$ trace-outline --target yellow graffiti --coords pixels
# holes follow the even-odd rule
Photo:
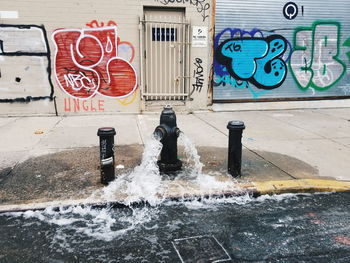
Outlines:
[[[121,105],[126,106],[132,104],[135,100],[137,96],[138,90],[137,90],[133,93],[134,94],[123,99],[117,99],[117,100]]]

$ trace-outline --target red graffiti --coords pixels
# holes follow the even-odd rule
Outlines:
[[[90,27],[91,28],[97,28],[104,27],[105,25],[105,23],[103,22],[99,22],[96,20],[92,20],[91,22],[87,23],[86,22],[86,26]],[[107,26],[117,26],[117,23],[111,20],[109,20],[107,24]]]
[[[64,98],[64,111],[67,112],[99,112],[104,111],[104,100],[84,100],[69,98]]]
[[[127,61],[128,60],[131,63],[133,60],[135,55],[135,51],[133,46],[130,42],[126,41],[121,41],[119,37],[117,37],[118,54],[121,53],[131,53],[127,55],[128,57]],[[97,20],[93,20],[85,25],[91,28],[99,28],[104,27],[106,23],[104,22],[98,22]],[[107,23],[107,26],[117,26],[117,24],[115,21],[111,20],[110,19]]]
[[[59,29],[53,33],[53,39],[56,46],[55,63],[55,71],[57,80],[63,90],[68,94],[76,98],[87,99],[99,94],[107,97],[120,98],[126,97],[133,93],[137,87],[137,79],[135,70],[132,66],[129,61],[117,56],[118,50],[118,46],[116,25],[98,28],[84,29]]]

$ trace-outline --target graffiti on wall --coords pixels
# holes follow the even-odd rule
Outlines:
[[[350,47],[350,36],[343,44],[343,46],[348,47]],[[346,54],[348,58],[348,59],[350,63],[350,52],[349,50]]]
[[[310,90],[312,95],[325,91],[336,85],[346,75],[346,59],[344,59],[342,47],[350,47],[350,38],[346,39],[344,43],[341,39],[341,26],[339,22],[331,21],[316,21],[310,26],[301,26],[294,29],[282,29],[286,30],[292,30],[293,34],[292,44],[282,36],[274,33],[278,30],[263,30],[273,35],[264,36],[262,30],[254,29],[250,31],[228,28],[217,34],[214,40],[215,49],[214,72],[214,87],[229,85],[237,89],[248,89],[252,94],[255,100],[270,91],[279,87],[284,83],[288,73],[286,63],[288,64],[290,75],[289,81],[291,80],[303,91]],[[346,96],[349,92],[346,84],[338,87]],[[346,54],[350,62],[350,50]]]
[[[164,5],[173,4],[189,4],[195,7],[196,7],[197,12],[201,14],[203,21],[204,22],[209,15],[208,16],[208,11],[210,8],[210,3],[206,3],[207,0],[154,0]]]
[[[287,2],[283,7],[283,15],[286,19],[291,20],[295,19],[298,15],[298,7],[296,3],[292,2]],[[304,12],[304,9],[302,6],[302,16]]]
[[[118,57],[120,57],[126,60],[131,64],[133,62],[135,55],[135,49],[133,45],[130,42],[126,41],[122,41],[118,35],[117,40],[117,49]],[[93,20],[88,23],[86,23],[86,26],[92,28],[100,28],[106,26],[117,26],[117,24],[115,21],[111,20],[105,23],[106,22],[98,22],[97,20]],[[137,91],[136,91],[131,95],[121,99],[117,99],[117,103],[118,101],[122,106],[126,106],[131,104],[136,100],[137,96]]]
[[[204,77],[203,72],[202,59],[200,58],[196,58],[195,61],[194,65],[195,67],[193,74],[193,75],[195,82],[192,86],[193,88],[190,95],[191,95],[195,92],[193,91],[200,92],[202,90],[204,82]]]
[[[54,92],[51,77],[51,70],[50,51],[46,31],[44,26],[34,25],[18,25],[0,24],[0,102],[27,102],[48,99],[52,100]]]
[[[133,45],[130,42],[126,41],[122,41],[118,35],[117,38],[117,51],[118,57],[120,57],[126,60],[130,63],[132,63],[134,59],[135,53],[135,49]],[[107,26],[113,26],[117,27],[117,23],[115,21],[111,20],[105,23],[106,22],[98,22],[97,20],[93,20],[88,23],[86,23],[86,26],[90,28],[101,28]]]
[[[130,47],[127,42],[118,42],[117,29],[116,24],[111,22],[106,26],[94,20],[86,25],[94,28],[80,29],[61,29],[57,30],[52,34],[56,49],[55,59],[54,63],[56,78],[61,88],[68,94],[75,98],[82,99],[88,99],[93,97],[97,94],[110,98],[124,98],[129,96],[137,89],[137,78],[135,70],[130,62],[134,56],[134,49]],[[122,50],[118,44],[126,49],[130,49],[131,53],[130,57],[126,59],[119,56],[118,52]]]
[[[94,100],[83,100],[75,98],[67,97],[68,98],[64,98],[63,104],[64,112],[75,112],[73,113],[80,112],[102,112],[106,109],[104,104],[106,102],[102,99]]]
[[[288,46],[288,42],[283,36],[274,34],[264,37],[262,32],[257,29],[249,31],[227,28],[215,37],[214,43],[215,47],[215,55],[214,68],[216,77],[214,81],[214,87],[224,83],[240,89],[243,88],[248,88],[253,94],[255,98],[267,91],[255,91],[251,85],[252,83],[257,89],[270,90],[280,87],[284,81],[287,75],[287,70],[286,61],[289,59],[284,57]],[[228,38],[223,41],[220,40],[223,38]]]
[[[290,68],[294,79],[300,88],[300,89],[305,90],[312,88],[319,91],[323,91],[328,89],[337,83],[344,75],[346,71],[346,64],[339,58],[340,50],[340,25],[338,22],[320,21],[315,21],[311,27],[298,27],[294,33],[294,40],[293,44],[294,50],[291,57],[290,64]]]

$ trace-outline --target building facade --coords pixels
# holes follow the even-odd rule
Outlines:
[[[25,1],[3,1],[0,8],[0,115],[19,115],[56,114],[60,115],[89,114],[103,114],[123,112],[140,112],[154,105],[161,106],[169,102],[189,110],[206,109],[212,98],[208,97],[209,79],[212,61],[213,17],[214,3],[209,0],[120,0],[80,1],[29,0]]]
[[[245,1],[235,0],[108,0],[93,1],[18,0],[14,1],[2,1],[0,13],[0,115],[10,116],[23,115],[70,115],[127,113],[137,113],[159,108],[168,103],[188,111],[205,110],[220,104],[236,105],[247,102],[291,100],[346,99],[350,97],[350,21],[348,17],[350,6],[345,0],[337,0],[327,3],[312,0],[293,2],[278,0]]]

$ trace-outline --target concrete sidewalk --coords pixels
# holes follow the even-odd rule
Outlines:
[[[264,111],[223,112],[219,113],[205,112],[185,115],[177,114],[178,126],[197,146],[220,147],[227,148],[228,138],[227,122],[231,120],[241,120],[245,122],[246,128],[243,135],[243,144],[248,150],[283,154],[301,160],[318,170],[319,176],[331,177],[341,180],[350,180],[350,108],[341,108],[337,109]],[[63,117],[34,117],[0,118],[0,169],[13,166],[17,163],[32,157],[65,150],[98,146],[97,128],[105,126],[113,126],[117,129],[116,145],[144,144],[159,122],[159,114],[126,115],[85,116]],[[262,157],[293,176],[293,172],[287,164],[268,153],[263,153]]]
[[[177,125],[196,145],[205,169],[218,171],[222,174],[226,174],[228,134],[227,123],[232,120],[241,120],[245,122],[246,128],[243,134],[243,144],[242,181],[245,188],[252,188],[261,193],[284,192],[312,189],[313,191],[338,190],[350,189],[348,182],[334,184],[330,181],[320,181],[320,179],[335,179],[339,181],[350,181],[350,108],[338,108],[336,109],[316,109],[269,111],[211,112],[202,112],[191,114],[177,114]],[[159,123],[159,114],[149,114],[139,115],[124,114],[118,115],[60,117],[32,117],[0,118],[0,186],[0,199],[17,204],[26,201],[39,200],[43,202],[57,199],[62,200],[62,196],[69,198],[84,198],[101,186],[99,182],[98,159],[98,144],[97,129],[104,126],[111,126],[116,128],[117,163],[125,164],[129,170],[140,163],[143,146]],[[87,191],[75,196],[77,187]]]

